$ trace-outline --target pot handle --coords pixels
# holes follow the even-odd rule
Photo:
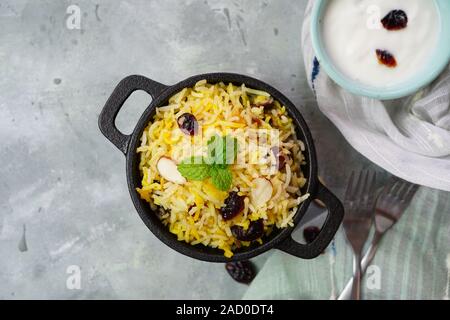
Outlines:
[[[162,93],[168,86],[162,84],[140,75],[131,75],[120,81],[107,101],[99,116],[99,127],[104,136],[109,140],[121,151],[126,154],[131,135],[126,135],[119,131],[115,125],[115,120],[122,106],[132,93],[138,90],[142,90],[146,92],[154,99]]]
[[[316,257],[322,253],[327,247],[334,237],[341,223],[344,216],[344,210],[343,206],[337,197],[326,188],[326,187],[319,183],[318,190],[316,198],[324,203],[328,210],[328,215],[323,226],[322,227],[320,232],[316,239],[311,244],[301,244],[297,242],[290,236],[276,246],[276,248],[297,257],[305,259],[311,259]]]

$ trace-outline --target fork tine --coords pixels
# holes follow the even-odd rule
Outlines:
[[[408,182],[404,181],[401,181],[401,185],[397,195],[399,199],[403,199],[403,198],[406,194],[410,188],[412,184]]]
[[[371,209],[373,209],[377,198],[376,193],[376,172],[372,171],[369,171],[367,175],[368,177],[366,180],[365,192],[364,196],[366,200],[365,201],[366,206]],[[369,217],[374,215],[374,210],[365,210],[365,214],[368,218]]]
[[[364,184],[363,179],[364,181],[367,176],[367,171],[363,170],[365,171],[360,171],[356,186],[355,195],[357,199],[361,198],[364,195],[363,190]]]
[[[419,187],[419,185],[413,184],[408,188],[407,194],[406,192],[405,196],[401,199],[406,202],[412,201],[411,200],[413,196],[414,196],[417,191]]]
[[[371,199],[372,197],[373,202],[375,202],[377,197],[375,196],[376,192],[377,182],[377,176],[376,172],[373,172],[370,186],[369,191],[372,196]]]
[[[392,188],[394,183],[394,179],[392,177],[390,178],[389,178],[387,182],[386,182],[379,195],[379,197],[383,197],[389,194]]]
[[[389,195],[394,196],[396,195],[400,186],[400,181],[397,179],[395,179],[392,186],[391,187],[388,192]]]
[[[409,189],[410,183],[403,180],[400,180],[399,184],[399,188],[396,194],[396,197],[400,199],[404,196],[408,189]]]
[[[362,196],[366,196],[369,195],[370,191],[371,184],[371,180],[372,176],[371,171],[367,170],[366,172],[365,170],[364,183],[362,187]]]
[[[346,202],[350,200],[353,196],[354,190],[354,181],[355,171],[352,171],[351,173],[347,187],[347,188],[344,201]]]
[[[377,186],[377,174],[378,173],[374,172],[373,183],[373,187],[372,191],[375,192],[376,192]]]

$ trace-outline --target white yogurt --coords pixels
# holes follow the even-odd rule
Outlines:
[[[330,0],[324,13],[322,28],[322,36],[325,49],[336,68],[346,76],[363,84],[375,87],[385,87],[403,83],[412,77],[426,65],[438,42],[440,26],[439,14],[433,0]],[[408,23],[405,29],[394,31],[386,30],[380,22],[391,10],[402,10],[408,15]],[[379,63],[376,54],[377,49],[386,50],[393,54],[397,62],[397,66],[393,69]]]

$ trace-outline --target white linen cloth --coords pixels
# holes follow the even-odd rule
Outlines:
[[[391,173],[408,181],[433,188],[450,191],[450,66],[429,86],[419,91],[415,95],[400,99],[389,101],[380,101],[354,95],[346,91],[332,81],[320,67],[315,57],[310,35],[311,11],[315,0],[310,0],[305,13],[302,36],[302,46],[305,65],[309,78],[309,83],[316,95],[319,108],[337,127],[351,145],[359,152],[370,160]]]

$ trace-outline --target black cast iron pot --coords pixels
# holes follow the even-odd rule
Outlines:
[[[335,235],[343,218],[344,212],[342,204],[331,192],[318,181],[316,153],[310,132],[303,118],[294,105],[280,92],[264,82],[243,75],[227,73],[210,73],[191,77],[172,86],[167,86],[142,76],[134,75],[127,77],[120,82],[106,103],[99,117],[99,126],[101,131],[126,157],[126,169],[129,192],[135,207],[144,223],[160,240],[173,249],[181,253],[196,259],[212,262],[221,262],[247,260],[274,248],[281,250],[298,257],[308,259],[314,258],[323,252]],[[169,232],[168,227],[163,225],[156,214],[151,209],[148,203],[139,197],[136,188],[141,186],[141,176],[138,168],[139,156],[136,151],[144,129],[153,118],[156,108],[165,105],[171,96],[187,87],[192,87],[201,79],[206,79],[209,83],[230,82],[236,85],[245,84],[249,87],[265,91],[287,108],[288,112],[294,121],[298,137],[304,142],[306,149],[304,153],[307,164],[301,168],[308,182],[302,191],[309,193],[311,197],[300,205],[294,219],[294,224],[298,225],[313,199],[318,199],[325,203],[328,209],[328,216],[317,238],[311,244],[300,244],[293,240],[291,236],[294,228],[275,229],[270,236],[265,238],[262,245],[255,244],[249,247],[236,250],[234,256],[229,259],[224,256],[222,250],[212,248],[201,245],[193,246],[184,242],[178,241],[175,235]],[[129,96],[136,90],[142,90],[150,94],[153,100],[149,106],[142,115],[131,135],[125,135],[116,128],[115,121],[117,114]]]

